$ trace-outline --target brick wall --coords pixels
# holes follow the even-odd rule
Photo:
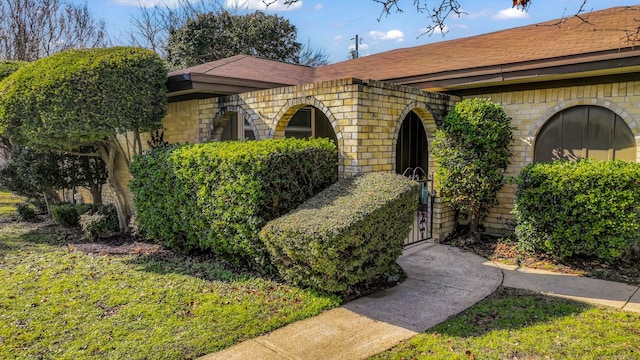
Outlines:
[[[431,93],[410,87],[369,80],[346,79],[251,92],[225,97],[194,100],[172,103],[163,124],[165,128],[165,140],[169,142],[202,142],[220,139],[226,122],[231,118],[230,114],[235,113],[248,121],[257,139],[278,138],[283,137],[287,126],[292,117],[301,107],[312,106],[320,110],[327,118],[335,131],[339,153],[339,176],[345,176],[374,171],[394,172],[398,134],[404,118],[412,111],[419,115],[426,130],[428,143],[432,142],[437,121],[460,100],[453,96]],[[437,201],[434,222],[434,238],[439,239],[453,229],[453,212]],[[436,164],[430,161],[429,172],[434,172]]]
[[[581,105],[597,105],[608,109],[619,115],[627,124],[635,136],[637,147],[637,161],[640,161],[640,82],[620,82],[622,83],[603,84],[536,90],[519,91],[478,95],[473,97],[490,98],[494,101],[503,105],[508,116],[512,117],[512,124],[517,128],[514,133],[515,141],[512,147],[513,156],[506,175],[516,176],[522,167],[533,162],[534,148],[537,135],[544,124],[555,114],[570,107]],[[513,227],[513,216],[511,212],[515,199],[515,186],[507,185],[498,195],[499,205],[493,208],[484,225],[488,231],[499,233],[510,232]]]

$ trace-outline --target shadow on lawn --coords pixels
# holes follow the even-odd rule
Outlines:
[[[70,251],[103,256],[129,256],[126,262],[139,270],[161,274],[173,273],[191,276],[210,281],[236,281],[265,276],[228,262],[223,259],[210,254],[185,253],[168,249],[160,245],[140,241],[129,236],[114,236],[90,241],[83,236],[79,229],[61,227],[50,219],[42,218],[35,222],[11,222],[18,228],[28,227],[28,229],[20,230],[21,234],[17,235],[14,240],[22,244],[14,244],[10,241],[0,241],[0,254],[23,249],[25,244],[38,245],[48,245],[60,248],[65,248]]]
[[[167,250],[163,250],[156,252],[139,256],[127,261],[128,263],[136,266],[141,270],[161,274],[167,274],[172,273],[191,276],[208,281],[216,281],[229,282],[249,279],[259,277],[265,278],[265,276],[242,267],[234,265],[218,257],[208,254],[188,254]]]
[[[427,331],[427,333],[436,333],[449,336],[468,337],[482,336],[493,331],[506,330],[515,330],[550,321],[556,319],[581,313],[592,308],[591,305],[570,300],[547,296],[539,293],[519,289],[500,287],[495,293],[468,309],[450,319],[444,324],[439,325]]]

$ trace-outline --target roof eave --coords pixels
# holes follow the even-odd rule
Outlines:
[[[494,86],[579,78],[589,76],[615,75],[625,73],[640,71],[640,50],[633,48],[612,51],[550,59],[459,70],[401,78],[385,79],[385,81],[407,85],[431,91],[449,92],[461,89],[478,88]]]
[[[191,95],[195,98],[224,96],[244,93],[252,91],[276,88],[290,86],[295,84],[278,83],[249,79],[244,79],[203,74],[195,73],[186,73],[182,74],[174,74],[169,77],[167,82],[168,94],[169,98],[176,97],[183,99],[187,96]]]

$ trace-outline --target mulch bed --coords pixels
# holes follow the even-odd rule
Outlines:
[[[472,241],[464,229],[460,229],[443,241],[444,244],[452,245],[479,255],[493,261],[530,268],[540,269],[562,273],[571,274],[627,283],[634,285],[640,285],[640,259],[628,259],[612,264],[604,264],[596,259],[574,258],[566,260],[561,260],[545,255],[520,250],[512,238],[483,235],[480,241]]]

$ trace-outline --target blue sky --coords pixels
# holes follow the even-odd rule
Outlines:
[[[302,42],[309,40],[314,48],[323,48],[329,57],[331,63],[347,60],[349,56],[349,51],[355,44],[354,38],[357,33],[362,40],[360,46],[360,55],[364,56],[403,47],[411,47],[433,42],[448,40],[501,30],[559,18],[577,13],[584,0],[532,0],[529,10],[525,13],[511,8],[512,0],[459,0],[465,13],[462,17],[451,16],[446,23],[447,33],[443,35],[439,33],[421,36],[425,27],[431,24],[425,13],[416,13],[412,0],[399,0],[403,12],[380,17],[382,7],[371,0],[301,0],[293,6],[288,7],[281,4],[282,0],[265,10],[262,0],[224,0],[229,4],[240,3],[251,11],[261,9],[268,13],[275,13],[290,20],[298,28],[298,40]],[[89,5],[95,17],[104,19],[112,38],[117,42],[126,38],[125,33],[130,26],[131,16],[137,14],[139,6],[151,6],[157,3],[170,4],[172,0],[90,0]],[[639,5],[640,1],[610,0],[587,0],[584,10],[598,10],[614,6]],[[438,0],[428,0],[435,4]]]

